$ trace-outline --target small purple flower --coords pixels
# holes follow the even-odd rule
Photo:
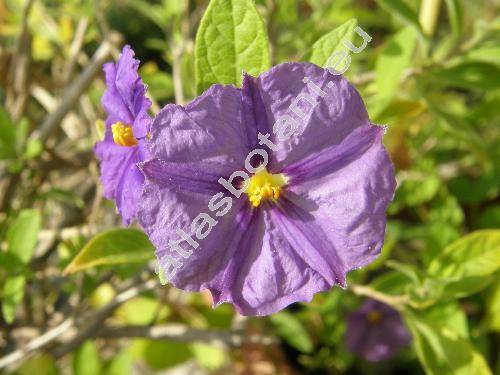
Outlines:
[[[374,300],[367,300],[360,309],[350,314],[347,319],[346,341],[348,349],[352,352],[371,362],[377,362],[391,358],[397,350],[409,344],[411,340],[411,336],[404,324],[400,315],[396,310],[385,304]]]
[[[393,166],[382,144],[383,128],[371,124],[359,94],[344,78],[309,63],[287,63],[275,67],[255,78],[245,74],[241,90],[232,86],[214,85],[187,106],[167,105],[154,120],[151,143],[152,159],[140,164],[146,179],[137,218],[155,246],[160,265],[174,286],[189,291],[210,290],[215,305],[229,301],[242,315],[268,315],[298,301],[310,301],[316,292],[328,290],[335,284],[345,286],[346,272],[369,264],[379,255],[385,232],[385,211],[394,194],[395,184]]]
[[[134,59],[134,53],[130,46],[125,46],[117,63],[108,63],[104,65],[107,88],[102,98],[102,104],[107,114],[104,140],[96,143],[94,150],[101,162],[101,181],[103,185],[105,198],[115,201],[118,211],[121,215],[123,224],[128,226],[135,217],[142,188],[144,177],[137,167],[136,163],[146,160],[149,156],[146,137],[150,130],[151,120],[147,112],[152,103],[145,96],[146,89],[137,72],[139,64],[138,60]]]

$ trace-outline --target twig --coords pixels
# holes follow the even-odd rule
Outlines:
[[[51,329],[40,336],[32,340],[25,346],[1,358],[0,359],[0,369],[4,368],[29,357],[35,352],[45,347],[64,333],[74,325],[74,319],[70,317],[57,326]]]
[[[119,43],[121,37],[117,34],[111,34],[109,38],[103,41],[93,56],[90,63],[80,74],[69,87],[66,88],[61,96],[63,98],[55,111],[49,114],[39,128],[32,133],[32,138],[40,141],[45,142],[67,114],[76,103],[81,95],[93,81],[94,77],[100,70],[102,65],[108,58],[113,48],[113,45]]]
[[[102,308],[93,314],[91,318],[87,320],[84,328],[79,328],[75,334],[66,342],[61,345],[52,352],[55,357],[61,357],[74,350],[84,342],[87,338],[92,337],[95,332],[100,331],[99,326],[122,304],[143,292],[151,289],[158,285],[158,282],[155,278],[137,286],[134,286],[115,296],[114,299],[107,304]]]
[[[21,21],[20,30],[14,49],[13,56],[10,65],[8,83],[6,93],[6,106],[13,121],[17,122],[23,115],[27,100],[29,96],[29,71],[31,63],[31,36],[28,29],[28,17],[33,4],[33,0],[27,0],[24,7]]]
[[[76,65],[78,56],[82,48],[84,41],[85,33],[87,29],[88,25],[88,17],[83,17],[79,22],[76,30],[75,35],[70,48],[69,56],[67,64],[65,66],[64,75],[63,79],[66,84],[69,81]]]
[[[146,282],[140,285],[133,285],[117,295],[107,304],[102,308],[90,314],[90,316],[82,317],[85,323],[85,328],[81,329],[82,324],[79,324],[79,318],[75,317],[70,317],[57,326],[49,330],[37,338],[33,339],[23,347],[1,358],[0,359],[0,370],[8,366],[12,366],[23,360],[25,360],[30,357],[36,352],[45,348],[54,341],[70,331],[76,326],[78,327],[73,335],[59,346],[54,353],[57,356],[61,356],[73,350],[81,344],[86,338],[90,337],[101,323],[114,312],[116,308],[125,302],[145,291],[154,288],[158,283],[155,279]]]
[[[403,308],[403,306],[409,303],[409,298],[406,296],[394,296],[383,293],[369,287],[355,284],[351,284],[348,288],[350,290],[355,294],[361,296],[366,296],[384,303],[393,307],[394,308],[399,310]]]
[[[96,331],[93,337],[106,338],[136,338],[138,337],[156,340],[165,340],[181,342],[189,342],[198,341],[221,346],[238,347],[247,343],[255,344],[270,345],[277,341],[271,337],[254,334],[249,335],[239,332],[234,331],[210,330],[197,329],[181,324],[173,324],[168,324],[149,327],[143,326],[106,327]]]

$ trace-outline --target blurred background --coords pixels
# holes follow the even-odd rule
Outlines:
[[[148,86],[154,114],[168,102],[187,103],[198,94],[194,78],[194,48],[196,31],[209,1],[195,0],[27,0],[0,0],[0,373],[33,374],[419,374],[477,374],[500,373],[500,290],[498,240],[493,234],[500,226],[500,0],[412,0],[255,0],[255,4],[267,27],[272,64],[304,60],[317,40],[353,18],[373,39],[361,53],[354,55],[346,75],[361,93],[373,122],[389,125],[384,141],[396,166],[398,185],[394,201],[389,208],[386,241],[381,257],[367,268],[350,273],[348,290],[335,289],[315,296],[311,304],[295,304],[268,318],[243,318],[228,304],[212,310],[210,294],[188,293],[160,284],[154,270],[153,250],[145,244],[125,242],[101,243],[91,259],[81,259],[81,267],[68,275],[62,271],[94,236],[122,225],[112,202],[103,199],[93,144],[101,137],[104,114],[99,101],[105,88],[101,64],[117,59],[124,43],[130,44],[141,61],[140,74]],[[413,337],[412,343],[385,360],[374,363],[348,349],[345,341],[348,317],[369,298],[406,303],[420,318],[403,317]],[[449,252],[450,243],[464,248],[456,264],[474,264],[460,284],[439,284],[434,260]],[[480,244],[461,241],[469,232],[483,233]]]

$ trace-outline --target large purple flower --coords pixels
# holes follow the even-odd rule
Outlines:
[[[151,122],[148,112],[151,102],[145,96],[145,87],[137,72],[139,64],[138,60],[134,59],[134,53],[129,46],[125,46],[117,63],[108,63],[104,65],[107,88],[102,98],[102,104],[107,114],[104,140],[97,142],[94,149],[101,162],[101,179],[104,189],[104,196],[108,199],[114,200],[124,225],[129,225],[135,217],[144,179],[136,164],[147,159],[149,154],[145,138],[148,134]]]
[[[335,283],[345,287],[346,272],[372,262],[379,255],[384,239],[386,207],[393,197],[395,182],[392,164],[382,144],[384,129],[371,124],[359,94],[344,78],[309,63],[290,63],[277,66],[255,78],[245,74],[241,90],[232,86],[214,85],[187,106],[167,105],[154,120],[151,144],[152,159],[141,165],[146,179],[137,218],[156,247],[159,263],[174,286],[189,291],[210,290],[215,304],[231,302],[242,315],[264,315],[273,313],[296,301],[310,301],[314,293],[330,289]]]
[[[371,362],[377,362],[391,358],[399,349],[409,344],[411,340],[411,335],[405,326],[399,313],[389,306],[380,302],[373,300],[367,300],[360,309],[350,314],[347,320],[346,341],[348,349],[354,353]]]

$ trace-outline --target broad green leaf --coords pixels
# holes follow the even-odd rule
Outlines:
[[[413,26],[416,30],[421,31],[418,19],[417,13],[403,0],[377,0],[378,3],[391,14],[395,14],[399,19],[408,24]]]
[[[129,352],[129,347],[125,347],[118,355],[115,355],[107,365],[103,373],[107,375],[122,375],[129,374],[133,373],[132,369],[133,363],[133,359]]]
[[[115,312],[115,317],[122,322],[126,324],[137,325],[146,325],[154,323],[156,319],[165,319],[170,313],[168,305],[160,304],[159,300],[154,298],[139,296],[128,301],[121,305]]]
[[[26,280],[24,276],[20,275],[10,277],[6,280],[3,288],[1,301],[2,303],[2,310],[3,316],[5,320],[8,324],[12,323],[14,320],[17,307],[22,300],[24,295]]]
[[[74,375],[95,375],[100,373],[102,366],[98,351],[95,345],[92,341],[88,340],[89,341],[84,342],[80,348],[74,353],[73,360],[73,371]]]
[[[8,159],[16,157],[16,130],[15,126],[11,121],[6,111],[0,106],[0,159]]]
[[[357,24],[357,19],[351,19],[328,33],[316,41],[313,45],[311,49],[305,57],[310,62],[322,67],[325,67],[329,59],[334,53],[346,50],[346,48],[343,43],[344,39],[352,42],[354,34],[354,29]]]
[[[25,209],[20,212],[18,216],[9,227],[7,233],[7,244],[8,252],[18,258],[22,263],[27,264],[31,259],[34,252],[41,223],[41,216],[38,211],[30,209]]]
[[[313,344],[309,335],[306,329],[296,317],[288,312],[283,311],[279,313],[270,316],[270,320],[275,327],[280,336],[281,336],[292,346],[304,353],[311,353],[313,349]]]
[[[154,257],[154,247],[143,232],[138,229],[114,229],[100,234],[96,236],[88,242],[68,266],[64,272],[67,274],[93,267],[104,265],[113,265],[142,262],[146,262]]]
[[[214,346],[209,345],[201,343],[191,343],[190,347],[197,361],[204,367],[211,371],[215,371],[221,368],[226,362],[226,356],[223,350]]]
[[[428,321],[432,321],[433,323],[446,328],[452,331],[462,338],[467,339],[469,338],[469,331],[467,319],[465,313],[456,301],[452,301],[445,303],[439,303],[421,312],[422,317]]]
[[[253,0],[212,0],[209,5],[202,19],[196,36],[195,47],[195,72],[198,92],[202,92],[210,86],[216,83],[241,85],[242,73],[246,72],[252,75],[256,75],[268,69],[270,65],[268,39],[266,29],[263,21],[256,9]]]
[[[145,361],[150,368],[154,370],[159,370],[175,366],[185,362],[193,357],[193,354],[188,344],[180,342],[144,340],[135,340],[134,344],[132,348],[134,355],[135,356]]]
[[[475,292],[485,287],[492,279],[494,274],[500,267],[500,230],[480,230],[472,233],[464,237],[445,248],[441,255],[432,261],[429,267],[429,274],[437,280],[443,282],[446,294],[453,295],[459,297]]]
[[[421,77],[427,81],[435,88],[441,86],[445,86],[476,90],[491,90],[500,88],[500,66],[488,63],[480,62],[463,62],[449,67],[432,69]]]
[[[412,57],[416,43],[416,37],[414,29],[410,27],[406,27],[393,36],[376,60],[375,68],[376,76],[375,82],[377,87],[378,97],[377,99],[379,111],[383,110],[394,96],[399,86],[399,82],[404,71],[407,67],[411,65]]]
[[[489,275],[497,271],[500,267],[500,230],[480,230],[472,233],[455,242],[446,248],[441,255],[432,262],[429,268],[429,273],[433,276],[449,280],[459,280],[468,277],[473,277]]]
[[[451,375],[467,375],[471,374],[480,375],[490,375],[492,373],[482,355],[475,350],[468,340],[462,337],[447,325],[443,325],[442,322],[432,320],[432,317],[425,317],[425,315],[407,310],[404,313],[405,321],[413,336],[413,344],[418,357],[424,368],[427,374],[432,375],[453,374]]]

